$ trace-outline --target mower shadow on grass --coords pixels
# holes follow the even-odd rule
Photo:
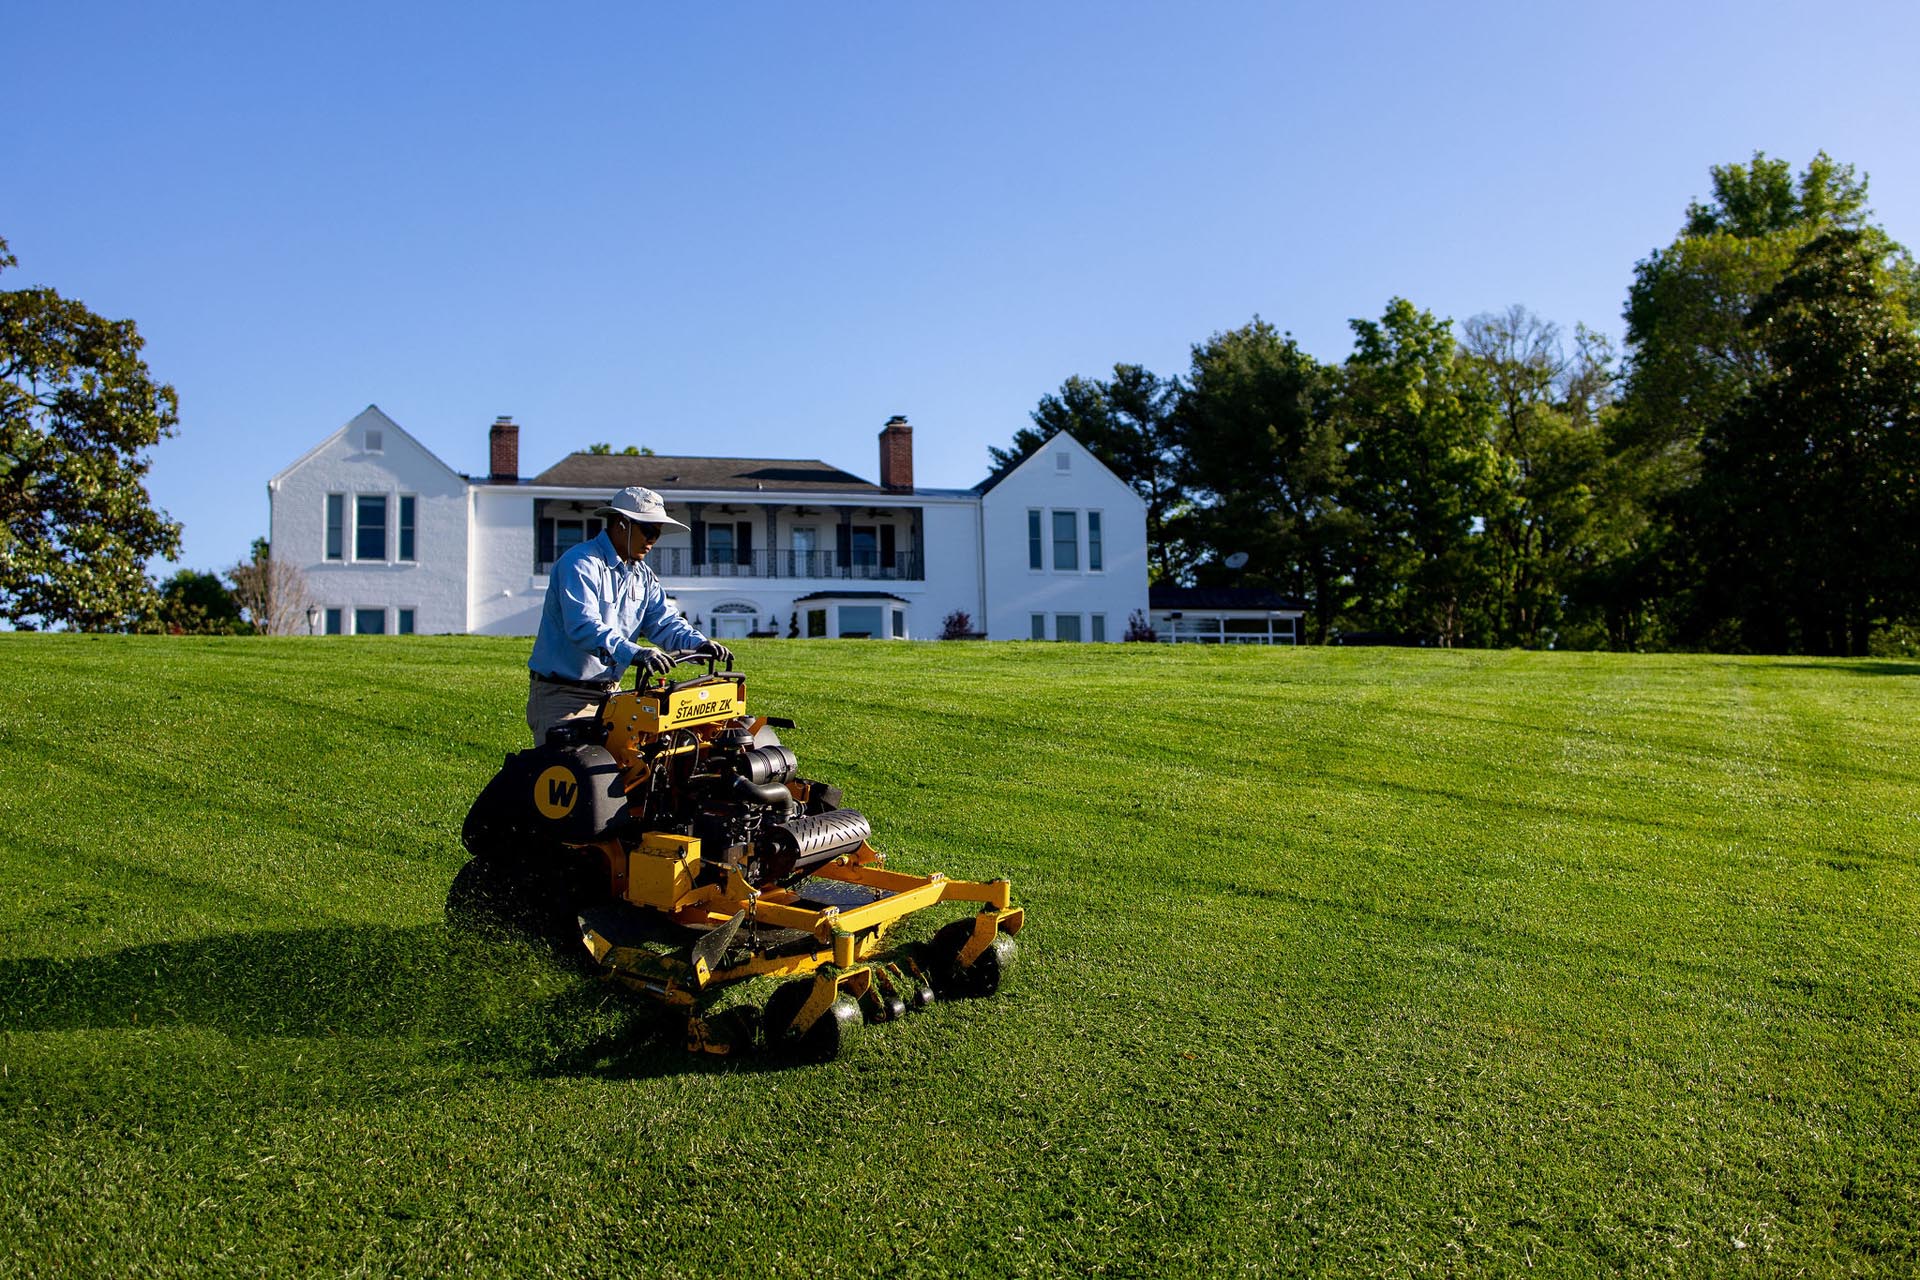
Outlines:
[[[343,926],[233,934],[136,946],[98,956],[0,959],[0,1033],[206,1028],[234,1037],[387,1039],[418,1044],[422,1053],[513,1074],[639,1078],[711,1068],[684,1052],[684,1022],[584,972],[579,964],[519,941],[430,924],[409,927]]]

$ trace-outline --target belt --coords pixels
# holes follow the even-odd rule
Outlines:
[[[534,681],[551,684],[598,694],[612,693],[618,689],[618,680],[596,681],[586,681],[534,672],[530,674]]]

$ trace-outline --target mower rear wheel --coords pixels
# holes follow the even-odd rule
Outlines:
[[[604,872],[590,856],[563,847],[511,854],[490,852],[471,858],[456,875],[448,893],[446,907],[448,924],[456,928],[489,932],[502,931],[535,939],[566,955],[581,950],[577,913],[607,897]]]
[[[778,989],[767,1004],[764,1017],[765,1042],[772,1051],[802,1062],[821,1063],[832,1061],[849,1047],[865,1024],[858,1001],[844,993],[837,995],[832,1004],[805,1032],[796,1032],[792,1024],[811,996],[813,985],[811,978],[790,982]]]

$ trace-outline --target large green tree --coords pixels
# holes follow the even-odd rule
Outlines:
[[[1862,230],[1832,229],[1801,247],[1787,273],[1756,303],[1745,326],[1764,370],[1742,397],[1709,428],[1703,441],[1701,476],[1685,527],[1707,572],[1699,596],[1729,644],[1762,651],[1865,655],[1875,628],[1912,613],[1920,599],[1914,566],[1920,562],[1920,339],[1883,245]]]
[[[1180,389],[1177,379],[1163,379],[1138,364],[1117,363],[1109,380],[1069,377],[1056,392],[1043,397],[1031,415],[1032,424],[1017,431],[1008,448],[989,447],[993,477],[1004,475],[1062,430],[1072,435],[1145,500],[1150,581],[1171,581],[1181,579],[1191,562],[1191,552],[1178,535],[1175,522],[1188,504],[1180,486],[1172,417]]]
[[[1516,488],[1511,462],[1494,446],[1494,404],[1482,372],[1461,356],[1450,322],[1396,297],[1377,321],[1353,320],[1356,348],[1344,366],[1339,408],[1350,450],[1350,506],[1364,521],[1355,579],[1363,616],[1382,629],[1416,632],[1443,646],[1489,642],[1498,594],[1496,568],[1485,529],[1509,518]]]
[[[143,481],[150,465],[145,452],[177,429],[177,399],[171,387],[155,382],[140,355],[144,343],[132,322],[107,320],[49,288],[0,290],[0,517],[0,613],[21,628],[59,626],[87,630],[120,629],[157,606],[144,566],[150,556],[178,554],[179,526],[153,508]],[[0,238],[0,272],[18,265]]]
[[[1799,248],[1829,227],[1860,227],[1868,215],[1866,180],[1821,152],[1795,178],[1788,163],[1756,152],[1751,163],[1712,167],[1712,199],[1690,203],[1679,237],[1637,264],[1624,315],[1629,363],[1620,440],[1659,456],[1684,482],[1697,464],[1698,440],[1765,369],[1765,355],[1746,320],[1754,305],[1785,273]]]
[[[1883,256],[1892,292],[1909,298],[1920,292],[1920,276],[1906,252],[1869,221],[1866,178],[1821,152],[1796,176],[1787,162],[1756,153],[1749,164],[1718,165],[1711,170],[1712,198],[1690,204],[1677,239],[1637,264],[1626,307],[1627,369],[1620,410],[1609,423],[1611,451],[1623,487],[1638,494],[1647,516],[1639,535],[1610,563],[1611,581],[1600,586],[1615,616],[1615,628],[1654,643],[1712,644],[1712,611],[1698,599],[1703,572],[1690,541],[1679,536],[1699,473],[1702,441],[1768,371],[1769,352],[1748,320],[1756,305],[1786,274],[1800,248],[1830,229],[1859,230],[1867,247]]]
[[[1577,617],[1579,586],[1605,545],[1607,461],[1599,422],[1610,404],[1613,380],[1612,353],[1604,337],[1580,326],[1569,349],[1557,326],[1516,305],[1501,313],[1476,315],[1463,325],[1462,354],[1479,374],[1493,408],[1494,443],[1513,487],[1507,501],[1495,503],[1483,528],[1496,591],[1488,621],[1491,643],[1526,647],[1597,644],[1603,636],[1593,622]]]
[[[1217,334],[1192,349],[1192,362],[1175,420],[1181,482],[1194,506],[1182,525],[1204,558],[1197,572],[1202,579],[1226,579],[1225,558],[1244,553],[1246,566],[1230,575],[1235,583],[1271,587],[1301,599],[1306,604],[1310,638],[1322,642],[1349,599],[1354,522],[1342,502],[1347,483],[1344,448],[1329,403],[1335,383],[1330,371],[1271,324],[1257,317],[1244,327]]]

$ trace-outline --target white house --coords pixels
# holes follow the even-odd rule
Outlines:
[[[378,409],[370,406],[269,481],[272,554],[302,569],[320,606],[315,628],[342,634],[453,632],[530,635],[536,630],[549,568],[566,549],[600,531],[591,511],[622,486],[655,488],[690,531],[668,530],[648,558],[682,611],[717,638],[770,634],[816,637],[934,638],[952,613],[965,613],[972,631],[995,639],[1120,640],[1132,613],[1148,609],[1144,500],[1064,432],[997,480],[967,489],[918,488],[913,483],[912,426],[896,416],[881,430],[878,484],[817,460],[571,454],[529,479],[519,474],[519,426],[501,417],[489,431],[489,473],[477,479],[454,471]]]

